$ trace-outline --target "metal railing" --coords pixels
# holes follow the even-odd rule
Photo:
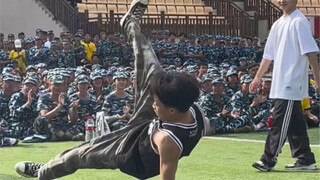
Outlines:
[[[204,0],[205,5],[212,6],[216,11],[218,16],[224,16],[229,22],[229,26],[230,35],[234,35],[236,34],[240,36],[256,36],[258,33],[258,23],[255,18],[254,16],[251,16],[229,0]],[[240,31],[241,32],[236,32],[236,31]]]
[[[162,11],[161,14],[148,14],[144,16],[141,21],[142,30],[145,34],[150,35],[151,31],[154,30],[166,29],[177,34],[184,33],[188,34],[193,33],[197,35],[206,34],[214,34],[234,36],[252,36],[256,35],[256,27],[251,25],[255,25],[254,20],[246,18],[240,16],[241,23],[238,23],[239,16],[237,19],[231,18],[227,19],[223,16],[213,15],[211,11],[208,15],[197,15],[175,14],[166,14]],[[113,13],[115,12],[111,11],[106,14],[96,14],[99,16],[96,18],[87,18],[92,23],[98,24],[98,29],[110,32],[123,32],[119,24],[120,20],[123,16],[123,14]]]
[[[78,13],[78,9],[73,7],[65,0],[36,0],[41,2],[54,16],[54,20],[58,20],[59,21],[66,27],[67,27],[70,32],[74,33],[76,32],[78,28],[84,29],[88,29],[87,19],[85,14],[81,13],[83,14]]]
[[[160,14],[149,14],[143,17],[141,27],[142,25],[143,32],[149,34],[153,30],[166,29],[177,34],[182,33],[193,33],[198,35],[203,34],[216,34],[234,36],[253,36],[257,35],[258,29],[257,22],[255,19],[244,12],[239,8],[235,6],[228,0],[218,0],[220,1],[205,0],[206,4],[213,6],[217,11],[217,15],[213,15],[211,11],[208,15],[197,15],[175,14],[164,14],[164,11]],[[77,8],[73,8],[66,0],[36,0],[41,2],[54,16],[54,17],[68,28],[70,32],[75,33],[80,28],[89,33],[96,34],[103,30],[109,32],[122,32],[119,23],[123,14],[118,14],[111,11],[108,13],[100,13],[93,17],[86,9],[84,13],[79,13]]]
[[[268,25],[269,29],[270,29],[273,23],[282,15],[282,11],[269,0],[244,0],[244,9],[250,11],[255,11],[258,18],[259,19],[268,19]]]

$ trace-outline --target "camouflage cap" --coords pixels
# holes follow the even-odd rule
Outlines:
[[[90,79],[94,80],[100,78],[102,78],[101,71],[93,71],[90,75]]]
[[[26,43],[30,43],[34,42],[34,39],[32,37],[28,37],[25,42]]]
[[[73,36],[76,38],[77,37],[81,38],[81,34],[79,33],[77,33]]]
[[[26,78],[29,77],[33,77],[31,78],[38,79],[39,78],[38,74],[35,72],[27,72]]]
[[[237,71],[235,70],[230,69],[230,70],[227,71],[226,76],[237,75]]]
[[[181,58],[180,57],[176,57],[174,61],[179,62],[181,62]]]
[[[8,37],[14,37],[14,34],[10,33],[9,32]]]
[[[127,77],[127,75],[123,72],[116,72],[113,77],[113,81],[114,80],[122,78],[126,79]]]
[[[133,70],[130,74],[131,79],[135,79],[135,74]]]
[[[174,65],[169,65],[169,69],[172,70],[176,70],[176,66]]]
[[[204,74],[202,78],[202,82],[201,80],[202,83],[206,81],[212,81],[213,80],[212,75],[207,73],[208,74]]]
[[[42,40],[41,37],[37,36],[33,39],[36,41],[37,40]]]
[[[12,67],[4,67],[2,71],[2,74],[9,73],[10,73],[14,70],[13,69]]]
[[[214,84],[223,84],[224,86],[224,80],[221,78],[215,78],[213,79],[211,84],[213,85]]]
[[[240,83],[242,84],[243,83],[247,83],[252,82],[253,78],[252,80],[252,77],[247,74],[243,75],[240,79]]]
[[[20,84],[21,80],[21,77],[16,75],[14,75],[14,80],[15,82],[19,82]]]
[[[129,71],[129,72],[133,71],[133,68],[129,66],[124,68],[125,71]]]
[[[86,74],[86,71],[83,69],[77,69],[75,73],[75,77],[77,77],[82,74]]]
[[[49,72],[50,71],[44,70],[42,73],[42,77],[47,76]]]
[[[54,30],[49,30],[48,32],[47,30],[47,35],[54,34],[53,31]]]
[[[35,85],[36,85],[37,81],[33,76],[28,76],[23,80],[23,84],[31,83]]]
[[[241,57],[240,56],[239,61],[247,61],[247,58],[245,57]]]
[[[188,38],[191,39],[193,39],[197,37],[193,34],[190,34]]]
[[[105,69],[101,69],[99,70],[102,77],[103,76],[107,76],[107,72],[109,72]]]
[[[103,67],[99,64],[93,64],[92,66],[92,70],[95,71],[95,70],[99,70]]]
[[[37,68],[46,68],[48,66],[44,63],[40,63],[35,66]]]
[[[4,73],[6,74],[3,74],[2,80],[5,81],[11,81],[9,80],[14,81],[15,81],[15,79],[14,75],[9,73]]]
[[[36,28],[36,33],[42,32],[44,31],[40,28],[38,28],[37,30]]]
[[[58,73],[64,77],[71,77],[71,74],[66,70],[62,70]]]
[[[51,76],[50,79],[50,83],[53,84],[60,84],[64,83],[64,80],[62,75],[55,74]]]
[[[262,78],[262,81],[265,82],[271,82],[272,80],[272,78],[270,77],[269,77]]]
[[[197,66],[193,65],[189,65],[188,67],[187,65],[187,70],[190,74],[191,73],[197,72]]]
[[[62,44],[69,44],[70,43],[68,39],[63,39],[62,42]]]
[[[89,83],[89,79],[88,76],[84,75],[80,75],[75,79],[77,80],[75,80],[77,84],[84,83]]]
[[[33,65],[28,65],[26,69],[27,71],[31,69],[37,70],[35,69],[37,68]]]

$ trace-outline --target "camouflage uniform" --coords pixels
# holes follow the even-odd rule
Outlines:
[[[197,45],[187,45],[185,51],[188,55],[192,55],[199,54],[201,52],[202,52],[201,46]],[[193,57],[189,57],[186,59],[186,63],[187,62],[191,64],[197,64],[203,59]]]
[[[230,98],[226,96],[222,95],[220,101],[217,101],[215,96],[214,93],[210,93],[205,95],[203,99],[199,102],[199,104],[202,108],[205,115],[209,120],[210,122],[210,126],[215,128],[216,132],[222,129],[227,124],[229,120],[227,116],[225,116],[221,115],[222,109],[226,109],[229,113],[231,109],[230,102]],[[223,80],[221,78],[217,78],[212,81],[212,84],[217,83],[223,84]]]
[[[48,63],[48,59],[50,56],[50,51],[47,47],[43,46],[39,48],[36,46],[35,46],[31,48],[29,52],[29,62],[26,63],[29,65],[35,65],[39,63],[43,63],[47,64]],[[42,54],[37,53],[39,52],[37,51],[42,50]]]
[[[50,51],[50,54],[48,58],[48,69],[53,69],[58,67],[58,64],[59,56],[61,52],[61,51],[57,49],[56,50],[52,50],[52,48]],[[54,47],[52,46],[57,46],[55,42],[51,42],[51,48]]]
[[[80,129],[82,133],[85,133],[85,117],[89,116],[94,117],[97,111],[97,105],[96,101],[93,97],[88,94],[88,100],[84,100],[80,99],[77,93],[74,94],[69,97],[69,99],[70,103],[74,102],[78,100],[79,100],[78,111],[78,120],[77,125],[79,130]]]
[[[102,111],[104,111],[106,119],[109,124],[111,130],[113,131],[118,129],[126,125],[127,122],[123,120],[118,119],[116,115],[122,115],[124,114],[123,109],[124,106],[128,105],[132,108],[131,109],[133,113],[134,105],[134,100],[132,96],[125,92],[125,97],[121,98],[116,95],[116,91],[114,91],[107,96],[103,104]],[[114,80],[118,78],[127,78],[127,76],[122,72],[116,72],[113,78]]]
[[[77,124],[69,122],[68,117],[68,112],[70,104],[69,100],[65,95],[64,100],[64,104],[58,113],[53,119],[49,120],[44,117],[42,117],[36,118],[35,125],[37,133],[48,136],[48,138],[53,135],[53,138],[50,140],[79,140],[77,139],[76,139],[79,134],[83,132],[83,128]],[[52,97],[51,92],[49,92],[45,94],[39,97],[39,98],[37,106],[39,112],[41,112],[41,110],[45,110],[49,112],[54,109],[57,105],[52,99]],[[49,79],[51,79],[51,83],[63,83],[63,77],[60,75],[54,75]]]
[[[10,118],[9,103],[10,97],[7,97],[5,96],[3,91],[1,89],[0,91],[0,107],[1,111],[0,116],[0,128],[3,128],[4,130],[5,131],[0,131],[0,141],[3,137],[7,137],[10,136],[8,129],[9,124],[8,123],[8,122]]]
[[[75,55],[72,50],[68,50],[70,51],[65,52],[67,51],[62,51],[59,55],[58,63],[58,67],[65,67],[63,68],[70,67],[76,67]]]
[[[33,98],[31,105],[27,107],[22,106],[27,103],[27,99],[23,98],[23,94],[21,91],[12,95],[12,96],[9,103],[10,115],[10,125],[11,137],[22,139],[26,137],[34,134],[35,132],[33,125],[34,121],[39,114],[39,112],[37,109],[37,97],[34,93]],[[33,79],[35,78],[28,76],[24,81],[24,83],[32,83],[36,86],[36,79]]]
[[[117,118],[116,114],[123,115],[123,107],[127,105],[128,102],[130,106],[133,111],[134,105],[134,101],[132,96],[126,93],[126,94],[125,98],[119,98],[115,93],[115,91],[114,91],[107,96],[104,102],[102,109],[105,113],[105,115],[111,129],[111,130],[115,130],[119,128],[119,123],[125,123],[118,119]]]
[[[233,132],[235,128],[243,127],[243,126],[247,125],[251,125],[251,120],[253,116],[252,111],[253,113],[252,107],[250,107],[250,105],[252,102],[255,96],[254,94],[249,93],[247,97],[245,98],[244,99],[243,94],[241,90],[240,90],[234,94],[231,99],[232,111],[231,113],[238,113],[239,115],[239,117],[234,119],[233,122],[232,122],[227,125],[226,124],[225,131],[228,132]],[[253,80],[252,79],[249,75],[245,74],[247,75],[242,76],[240,82],[243,83],[251,82]]]
[[[172,51],[177,51],[178,49],[178,45],[174,43],[168,42],[169,43],[165,43],[163,49],[164,47],[164,52],[169,53],[174,52]],[[169,64],[173,64],[173,60],[174,61],[176,57],[178,57],[177,53],[173,53],[175,54],[168,55],[163,57],[163,61],[167,62]]]

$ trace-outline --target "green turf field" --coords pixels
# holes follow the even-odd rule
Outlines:
[[[264,144],[260,142],[244,142],[232,140],[203,138],[189,157],[185,157],[180,161],[176,179],[179,180],[210,180],[214,179],[221,180],[242,180],[258,180],[262,179],[271,180],[278,180],[282,179],[289,180],[320,180],[320,171],[308,172],[289,172],[284,169],[284,165],[294,161],[290,156],[289,146],[285,145],[279,157],[275,172],[263,173],[256,170],[251,167],[252,163],[258,160],[263,152]],[[61,142],[57,143],[21,144],[15,147],[0,149],[0,180],[5,180],[24,179],[14,172],[14,165],[20,161],[28,161],[45,162],[64,150],[75,145],[79,144],[79,142]],[[124,174],[117,170],[79,170],[74,174],[60,179],[73,180],[106,180],[110,179],[123,180],[129,180],[133,178]],[[320,162],[320,128],[308,130],[311,144],[315,145],[312,148],[318,162]],[[229,138],[260,140],[264,140],[267,133],[248,133],[246,134],[238,134],[220,135],[218,137]],[[155,177],[154,179],[159,179],[159,177]]]

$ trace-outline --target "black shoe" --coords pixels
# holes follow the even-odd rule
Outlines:
[[[261,161],[257,161],[259,162],[256,162],[251,166],[261,171],[266,172],[273,171],[274,169],[274,167],[271,167]]]
[[[26,162],[18,162],[20,163],[16,164],[15,168],[16,172],[22,176],[30,178],[34,178],[38,177],[38,173],[39,169],[45,164],[40,163]]]
[[[130,7],[128,11],[120,21],[120,24],[122,28],[125,28],[128,21],[132,18],[133,18],[139,22],[140,22],[141,18],[144,14],[144,13],[147,8],[149,1],[150,0],[133,0]]]
[[[315,163],[308,165],[302,164],[295,162],[295,163],[290,165],[286,165],[285,168],[287,170],[317,170],[317,166],[316,163]]]

